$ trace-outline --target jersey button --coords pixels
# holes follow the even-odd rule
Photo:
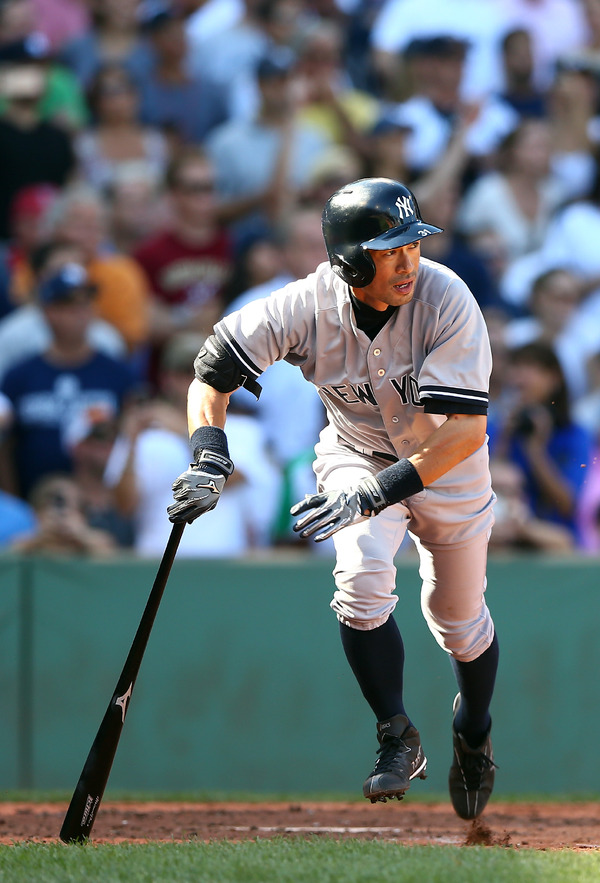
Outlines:
[[[383,377],[385,374],[385,370],[383,369],[379,369],[377,373],[378,373],[378,376]]]
[[[394,416],[391,418],[393,423],[397,423],[399,422],[399,418],[396,416]]]
[[[377,349],[374,349],[373,353],[375,356],[379,356],[381,354],[381,350],[379,348],[375,348]]]

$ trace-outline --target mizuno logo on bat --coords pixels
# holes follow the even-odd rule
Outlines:
[[[133,683],[131,683],[126,693],[119,697],[115,700],[115,704],[121,707],[122,711],[122,721],[124,722],[128,702],[132,693]]]

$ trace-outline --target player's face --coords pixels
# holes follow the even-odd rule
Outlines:
[[[414,293],[420,258],[420,240],[409,244],[385,251],[368,250],[375,264],[376,272],[373,281],[363,288],[353,289],[354,295],[359,299],[375,309],[382,311],[389,306],[401,306],[411,301]]]

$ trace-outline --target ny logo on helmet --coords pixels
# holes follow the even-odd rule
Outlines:
[[[395,204],[398,209],[400,217],[402,220],[406,217],[414,215],[414,208],[411,200],[409,196],[404,196],[402,197],[398,197]]]

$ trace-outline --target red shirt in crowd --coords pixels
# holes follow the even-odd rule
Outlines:
[[[231,271],[233,260],[232,242],[227,231],[218,231],[210,242],[203,245],[190,245],[183,242],[172,232],[166,231],[155,235],[140,245],[133,255],[143,267],[150,281],[151,287],[156,297],[168,306],[185,306],[193,310],[199,309],[219,298],[223,287]]]

